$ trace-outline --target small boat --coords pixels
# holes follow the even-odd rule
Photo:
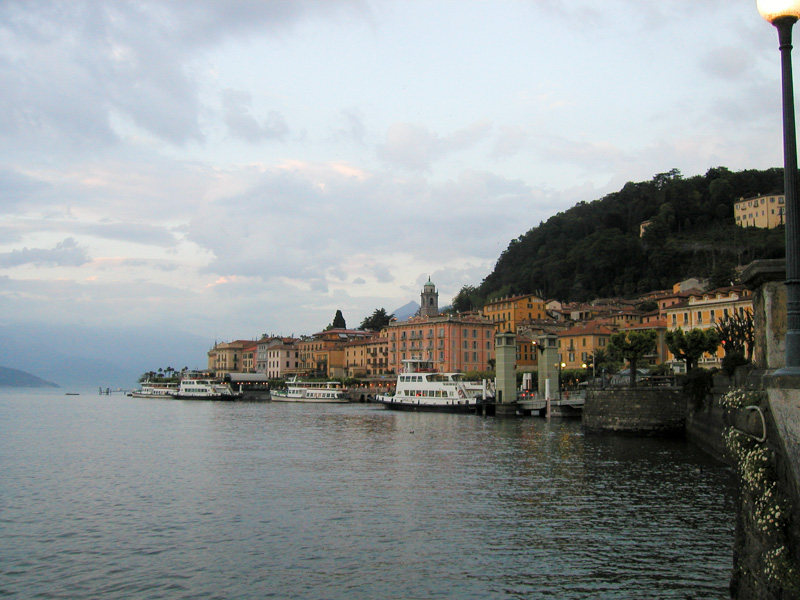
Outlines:
[[[340,383],[331,381],[324,382],[304,381],[298,380],[296,376],[287,381],[287,388],[284,390],[275,390],[271,391],[271,400],[281,402],[333,403],[344,403],[349,402],[346,391]]]
[[[394,394],[377,395],[374,400],[387,408],[396,410],[471,413],[476,412],[477,405],[494,399],[494,389],[490,382],[485,380],[480,383],[464,381],[462,373],[443,373],[435,371],[430,361],[415,359],[403,360],[403,370],[398,376]]]
[[[155,383],[146,381],[142,383],[140,390],[132,390],[128,395],[132,397],[141,398],[170,398],[174,396],[178,389],[178,383]]]
[[[243,394],[234,392],[230,385],[213,379],[182,379],[177,389],[170,397],[180,399],[211,400],[237,400],[243,397]]]

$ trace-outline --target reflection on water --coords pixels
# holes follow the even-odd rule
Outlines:
[[[727,470],[683,441],[585,436],[576,421],[502,420],[464,415],[397,413],[369,405],[322,405],[189,402],[90,396],[66,397],[54,391],[16,393],[0,392],[0,512],[3,550],[0,554],[0,595],[22,598],[488,598],[725,598],[730,570],[734,519],[732,477]]]

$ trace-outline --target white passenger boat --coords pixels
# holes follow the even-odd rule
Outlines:
[[[141,389],[131,391],[128,395],[132,397],[141,398],[170,398],[174,396],[178,389],[178,383],[157,383],[146,381],[141,384]]]
[[[377,395],[375,401],[390,409],[401,410],[449,412],[475,412],[478,404],[494,400],[494,387],[486,380],[480,383],[464,381],[462,373],[443,373],[435,371],[431,362],[417,359],[403,360],[403,370],[398,376],[394,394]]]
[[[345,390],[339,382],[326,382],[302,381],[294,377],[287,382],[287,386],[285,390],[271,390],[271,401],[288,402],[329,403],[344,403],[349,401]]]
[[[180,399],[215,400],[236,400],[241,398],[242,394],[234,392],[230,385],[213,379],[182,379],[178,388],[172,397]]]

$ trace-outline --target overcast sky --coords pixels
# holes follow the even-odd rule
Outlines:
[[[445,306],[464,284],[479,285],[509,242],[558,212],[677,167],[688,177],[718,166],[762,169],[782,165],[779,59],[776,30],[760,18],[753,0],[385,0],[51,0],[2,0],[0,14],[0,323],[67,321],[86,325],[137,324],[163,325],[222,340],[255,337],[265,333],[305,335],[325,328],[339,308],[353,328],[376,308],[391,310],[415,299],[430,275]]]

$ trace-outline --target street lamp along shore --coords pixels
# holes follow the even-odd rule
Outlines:
[[[786,264],[787,328],[785,342],[785,366],[777,371],[775,375],[800,375],[800,207],[798,207],[797,184],[798,178],[796,136],[791,57],[792,26],[800,17],[800,0],[757,0],[757,8],[762,17],[777,28],[781,55],[784,157],[784,189],[786,212]]]

